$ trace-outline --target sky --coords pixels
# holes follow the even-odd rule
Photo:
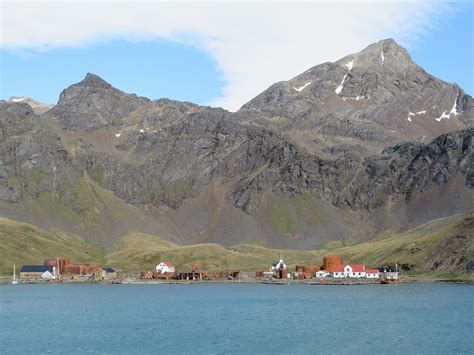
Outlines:
[[[317,64],[338,59],[350,53],[357,52],[373,42],[390,37],[406,47],[415,61],[430,73],[448,82],[456,82],[469,94],[474,94],[474,24],[474,5],[469,1],[380,1],[365,2],[350,0],[341,1],[271,2],[229,1],[223,0],[219,2],[175,1],[171,3],[159,1],[43,1],[1,0],[0,47],[0,99],[7,99],[12,96],[27,96],[46,103],[56,103],[62,89],[81,80],[89,72],[96,74],[121,90],[155,99],[165,97],[235,110],[275,82],[289,79]]]

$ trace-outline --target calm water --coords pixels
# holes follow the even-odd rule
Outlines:
[[[351,286],[285,286],[240,284],[160,285],[10,285],[0,286],[0,354],[29,353],[105,353],[109,354],[158,353],[162,354],[187,353],[298,354],[302,353],[409,354],[474,354],[474,286],[461,285],[423,284]]]

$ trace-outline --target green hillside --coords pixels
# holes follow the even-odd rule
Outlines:
[[[42,263],[43,259],[60,255],[70,256],[72,261],[107,264],[127,273],[149,270],[162,260],[172,261],[180,270],[186,270],[196,263],[201,269],[211,271],[227,269],[238,269],[245,271],[266,270],[282,255],[290,269],[299,264],[310,263],[321,264],[323,256],[327,254],[341,255],[345,262],[363,263],[370,267],[398,263],[407,274],[454,279],[474,279],[472,271],[467,271],[467,265],[474,262],[474,213],[431,221],[421,226],[402,233],[386,232],[369,241],[351,245],[345,245],[341,242],[331,242],[312,250],[304,251],[271,249],[257,244],[244,244],[229,248],[216,244],[201,244],[182,246],[166,241],[154,236],[131,231],[124,236],[118,247],[106,254],[100,249],[81,238],[54,231],[49,232],[28,224],[0,218],[0,232],[1,252],[0,273],[9,274],[13,264]]]
[[[407,274],[423,274],[451,278],[459,276],[466,278],[472,277],[472,273],[466,273],[466,265],[474,259],[474,214],[435,220],[403,233],[395,233],[388,231],[367,242],[346,246],[341,242],[332,242],[310,251],[281,250],[271,249],[257,245],[241,245],[228,249],[216,244],[200,244],[188,246],[181,246],[161,240],[157,237],[131,232],[125,236],[117,249],[107,255],[108,263],[127,271],[147,270],[160,261],[165,260],[172,261],[180,269],[187,269],[194,263],[208,271],[228,268],[246,271],[265,270],[282,255],[290,268],[297,264],[310,263],[321,264],[323,255],[334,254],[343,256],[345,262],[363,263],[370,267],[398,263]]]
[[[104,252],[99,248],[91,244],[80,237],[72,236],[59,231],[47,231],[29,224],[2,218],[0,218],[0,274],[10,274],[14,263],[18,266],[25,264],[43,264],[44,259],[63,255],[69,257],[74,262],[82,262],[94,264],[102,264],[104,261]]]

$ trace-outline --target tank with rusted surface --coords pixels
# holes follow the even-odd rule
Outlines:
[[[286,279],[288,274],[288,273],[287,269],[279,269],[275,271],[275,273],[274,277],[277,279]]]
[[[58,268],[59,273],[61,273],[61,274],[65,272],[65,267],[70,264],[69,258],[65,257],[56,257],[58,258],[53,258],[47,259],[44,261],[44,265],[48,265],[53,266]]]
[[[341,256],[333,255],[328,255],[323,257],[323,269],[329,272],[333,272],[335,264],[336,265],[341,265],[343,264],[343,260]]]

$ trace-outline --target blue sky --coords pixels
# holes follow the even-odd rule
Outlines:
[[[206,52],[191,46],[164,40],[151,40],[136,42],[120,40],[112,40],[74,48],[63,48],[46,51],[9,51],[1,49],[2,61],[2,98],[13,96],[26,96],[34,98],[42,102],[55,103],[58,99],[61,90],[83,79],[86,73],[90,72],[99,75],[114,86],[123,91],[151,98],[160,98],[164,97],[203,104],[219,96],[224,82],[217,66]]]
[[[416,43],[409,51],[415,61],[420,65],[428,72],[447,82],[454,82],[461,86],[469,95],[474,95],[474,4],[459,4],[456,13],[439,20],[438,28],[425,34],[424,38]]]
[[[93,11],[86,5],[74,12],[68,7],[63,10],[56,5],[54,9],[16,7],[2,9],[7,15],[3,19],[4,40],[0,49],[1,61],[0,98],[7,99],[11,96],[28,96],[47,103],[55,103],[62,89],[82,79],[87,72],[98,74],[117,88],[153,99],[164,97],[204,104],[220,105],[234,110],[277,80],[286,80],[312,66],[328,60],[332,61],[363,48],[368,44],[390,36],[407,47],[414,60],[432,74],[448,82],[457,82],[469,95],[474,93],[473,45],[474,37],[474,5],[465,2],[449,4],[449,8],[421,2],[416,4],[410,2],[402,5],[395,3],[376,9],[373,5],[361,10],[362,3],[350,10],[351,4],[346,4],[347,20],[341,19],[345,27],[327,32],[322,21],[332,13],[340,15],[340,8],[331,8],[328,4],[289,5],[283,10],[277,6],[270,8],[242,4],[220,10],[215,5],[207,11],[210,18],[201,18],[197,10],[186,4],[187,14],[182,8],[160,8],[165,16],[158,25],[152,16],[147,23],[145,16],[154,12],[144,8],[140,18],[143,23],[134,22],[127,25],[128,10],[115,7],[117,24],[100,16],[100,9]],[[44,19],[54,11],[64,23],[43,21],[41,11],[45,11]],[[310,22],[319,12],[322,17],[321,21]],[[360,9],[360,20],[352,22]],[[90,17],[97,12],[97,21]],[[224,17],[230,11],[233,17]],[[259,17],[259,11],[266,16]]]

